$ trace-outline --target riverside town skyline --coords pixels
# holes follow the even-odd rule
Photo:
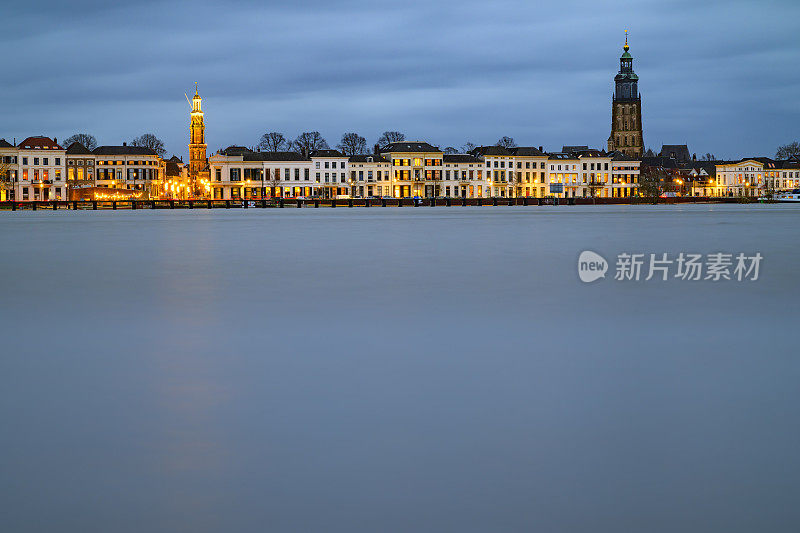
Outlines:
[[[0,491],[3,531],[26,533],[217,533],[221,532],[428,533],[795,533],[800,523],[800,398],[797,329],[800,225],[800,52],[798,0],[641,0],[533,2],[529,0],[405,0],[71,1],[44,0],[4,4],[0,93],[0,247],[3,253]]]
[[[163,142],[150,132],[127,144],[98,146],[95,137],[87,133],[73,135],[62,145],[47,136],[28,137],[16,145],[0,138],[0,201],[200,199],[225,200],[399,198],[633,198],[654,196],[706,198],[759,197],[800,187],[800,150],[787,150],[781,159],[759,156],[722,160],[708,153],[699,158],[685,145],[663,145],[658,153],[646,148],[645,117],[627,30],[613,86],[610,135],[602,148],[592,145],[565,145],[559,150],[545,150],[544,146],[518,146],[513,138],[504,136],[493,145],[477,146],[468,141],[461,148],[436,146],[420,139],[407,139],[403,132],[386,131],[370,149],[365,138],[354,132],[345,133],[333,148],[318,131],[304,132],[292,141],[279,132],[266,132],[258,143],[249,147],[230,144],[208,156],[205,115],[197,82],[190,103],[188,161],[177,155],[167,158]]]

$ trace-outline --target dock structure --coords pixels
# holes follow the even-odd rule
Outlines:
[[[200,199],[184,200],[167,199],[129,200],[106,200],[7,201],[0,202],[0,211],[46,210],[56,211],[63,210],[146,210],[169,209],[237,209],[302,208],[411,207],[488,207],[511,206],[549,206],[654,204],[653,199],[636,197],[622,198],[498,198],[365,198],[343,199],[298,199],[290,198],[243,200]],[[755,202],[755,198],[725,197],[671,197],[657,199],[659,204],[708,203],[730,203]]]

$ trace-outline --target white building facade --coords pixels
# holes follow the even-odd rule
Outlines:
[[[121,146],[100,146],[93,150],[95,161],[95,186],[102,188],[123,189],[135,191],[134,197],[144,199],[160,196],[164,194],[162,181],[164,177],[162,161],[158,154],[149,148],[129,146],[125,143]]]
[[[68,193],[66,179],[66,150],[58,144],[57,140],[42,136],[27,138],[17,146],[17,159],[18,163],[17,178],[14,184],[14,193],[16,201],[37,201],[68,200]]]

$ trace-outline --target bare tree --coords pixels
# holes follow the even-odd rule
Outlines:
[[[785,145],[781,146],[777,148],[776,155],[776,159],[780,160],[784,160],[793,157],[800,156],[800,142],[795,141]]]
[[[151,133],[146,133],[130,141],[132,146],[148,148],[156,152],[162,159],[166,153],[164,142]]]
[[[330,148],[325,140],[318,131],[312,131],[310,132],[304,132],[295,139],[292,144],[293,148],[301,153],[304,157],[308,157],[313,151]]]
[[[707,153],[702,156],[701,160],[706,161],[716,161],[717,159],[715,155],[711,153]]]
[[[97,147],[97,143],[96,139],[93,135],[86,133],[77,133],[64,140],[63,146],[68,147],[75,142],[79,142],[81,144],[90,151],[95,149]]]
[[[12,174],[12,165],[8,161],[8,156],[0,156],[0,191],[5,191],[5,201],[10,200],[10,191],[12,191],[14,186]]]
[[[457,149],[455,147],[449,146],[443,150],[444,155],[445,154],[446,154],[450,155],[459,153]]]
[[[274,198],[278,196],[278,190],[281,184],[280,169],[276,168],[274,169],[265,169],[264,171],[266,174],[266,182],[268,183],[271,190],[270,197]]]
[[[440,196],[442,178],[441,177],[441,171],[431,171],[431,178],[426,181],[432,185],[432,191],[431,198],[435,198]]]
[[[344,155],[351,156],[363,154],[367,152],[366,139],[358,134],[353,132],[343,133],[340,143],[336,146]]]
[[[287,140],[283,134],[278,132],[270,132],[262,135],[257,146],[258,149],[265,152],[272,153],[283,151],[287,148]]]
[[[646,165],[642,165],[640,170],[639,181],[639,191],[643,196],[651,199],[656,204],[663,189],[664,185],[671,177],[667,171],[661,167]]]
[[[473,151],[476,147],[475,143],[470,142],[466,142],[461,148],[462,152],[465,153],[469,153]]]
[[[521,171],[513,171],[511,180],[512,186],[512,196],[516,198],[522,196],[522,192],[524,188],[524,183],[523,176]]]
[[[586,185],[589,190],[590,197],[594,200],[597,196],[597,192],[605,187],[605,183],[603,181],[599,180],[595,177],[590,177],[590,181],[587,182]]]
[[[775,178],[770,179],[765,177],[764,179],[763,196],[769,200],[772,200],[777,191],[775,187]]]
[[[401,142],[405,141],[405,136],[403,133],[395,131],[386,131],[381,134],[378,140],[378,145],[382,148],[392,143],[397,142]]]
[[[513,138],[507,136],[503,136],[502,138],[497,141],[496,146],[500,146],[509,149],[509,148],[513,148],[517,146]]]

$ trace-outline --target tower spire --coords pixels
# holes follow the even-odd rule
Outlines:
[[[628,31],[626,28],[624,50],[620,58],[620,71],[615,77],[615,90],[612,102],[612,131],[608,141],[609,151],[620,151],[628,156],[641,157],[643,150],[643,134],[641,116],[641,97],[638,91],[638,83],[639,79],[633,69],[633,58],[629,51]]]
[[[196,182],[197,179],[204,170],[207,164],[207,148],[204,135],[205,131],[204,120],[204,115],[202,109],[202,99],[199,95],[197,84],[195,81],[196,88],[192,101],[192,107],[190,115],[190,141],[189,145],[190,157],[190,167],[189,171],[191,179]]]
[[[195,83],[196,87],[195,96],[199,96],[198,89],[198,82],[196,81]],[[627,36],[626,38],[626,46],[627,44]],[[627,34],[627,29],[626,32]]]

